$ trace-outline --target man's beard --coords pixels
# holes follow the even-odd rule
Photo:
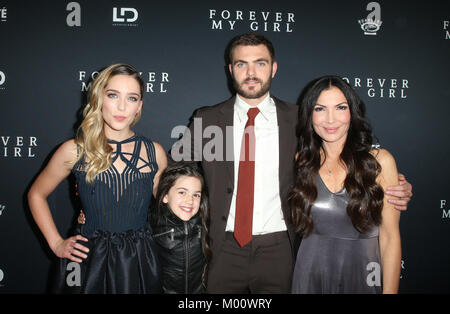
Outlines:
[[[242,83],[237,82],[237,80],[233,77],[232,76],[233,82],[233,86],[237,93],[245,98],[250,99],[255,99],[259,98],[263,96],[269,91],[271,86],[272,76],[270,75],[268,79],[264,84],[261,79],[257,78],[251,77],[246,78]],[[258,81],[261,87],[259,91],[257,92],[251,89],[248,89],[251,91],[247,91],[242,88],[242,86],[246,81],[250,81],[248,80],[253,80]],[[254,90],[256,87],[255,85]]]

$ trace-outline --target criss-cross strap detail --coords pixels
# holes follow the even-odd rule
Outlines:
[[[133,172],[139,172],[143,173],[150,172],[154,171],[155,167],[154,162],[150,162],[150,160],[156,160],[153,145],[149,145],[146,141],[142,141],[140,137],[136,135],[132,136],[132,137],[122,141],[107,140],[109,141],[107,142],[116,146],[112,156],[112,165],[119,174],[123,174]],[[135,142],[134,148],[132,153],[124,152],[122,148],[123,144],[132,143],[130,142]],[[115,164],[115,163],[118,158],[126,164],[122,172],[119,172]],[[145,145],[147,156],[147,160],[141,154],[142,143],[146,144]],[[148,171],[143,172],[142,169],[147,167]],[[138,163],[141,162],[141,165]]]
[[[115,150],[113,154],[111,168],[101,174],[99,178],[101,182],[107,182],[112,188],[118,203],[130,184],[136,180],[145,178],[155,173],[157,169],[155,152],[153,144],[147,141],[142,137],[135,135],[130,138],[122,141],[107,140],[111,145],[115,145]],[[134,147],[132,153],[126,152],[123,151],[123,145],[134,142]],[[117,166],[117,160],[120,159],[125,165],[124,167],[120,172]],[[142,143],[145,143],[145,153],[142,150]],[[142,154],[147,154],[147,161]],[[140,171],[145,168],[148,168],[148,171]],[[139,160],[143,165],[138,166]]]
[[[107,230],[119,230],[139,227],[146,219],[153,189],[153,180],[158,168],[155,150],[153,142],[141,135],[135,135],[123,141],[107,140],[114,150],[111,167],[97,175],[92,184],[88,184],[85,179],[85,162],[83,158],[74,166],[73,171],[76,176],[86,217],[86,230],[93,230],[100,228]]]

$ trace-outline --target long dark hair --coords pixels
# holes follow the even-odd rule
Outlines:
[[[295,185],[290,195],[290,201],[292,216],[292,221],[297,231],[307,235],[311,233],[314,226],[311,214],[311,207],[317,197],[317,191],[315,178],[325,159],[321,162],[322,138],[314,132],[312,121],[312,116],[314,107],[322,91],[329,89],[333,86],[342,91],[350,108],[351,120],[345,144],[339,158],[347,166],[347,175],[344,182],[344,186],[350,198],[347,208],[347,212],[351,219],[353,226],[359,231],[363,233],[372,226],[381,224],[381,213],[384,195],[383,189],[377,184],[376,179],[382,168],[371,153],[373,139],[371,127],[365,117],[365,105],[357,94],[349,84],[339,77],[335,76],[325,76],[317,79],[309,84],[303,96],[299,98],[299,120],[297,130],[299,141],[297,159],[295,165]]]
[[[209,245],[208,229],[209,221],[209,202],[207,189],[201,168],[196,162],[176,162],[168,166],[161,175],[156,194],[156,224],[160,224],[161,219],[167,217],[169,209],[163,201],[164,197],[168,194],[170,189],[175,183],[177,179],[183,176],[195,177],[199,179],[201,183],[202,189],[199,211],[202,219],[202,225],[203,229],[202,236],[202,246],[204,255],[206,261],[202,276],[202,281],[204,288],[206,285],[206,276],[208,263],[211,257],[211,251]]]

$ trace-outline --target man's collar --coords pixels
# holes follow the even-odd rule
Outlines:
[[[269,92],[266,97],[256,106],[260,111],[261,114],[266,121],[268,121],[270,114],[276,111],[275,102],[270,96]],[[248,105],[237,93],[235,101],[234,107],[240,121],[247,121],[247,112],[253,106]]]

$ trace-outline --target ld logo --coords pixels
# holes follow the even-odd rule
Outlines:
[[[132,8],[120,8],[120,14],[118,17],[118,9],[119,8],[115,7],[113,9],[113,22],[135,22],[138,18],[138,13],[136,9]],[[132,17],[126,17],[128,12],[132,14]]]

